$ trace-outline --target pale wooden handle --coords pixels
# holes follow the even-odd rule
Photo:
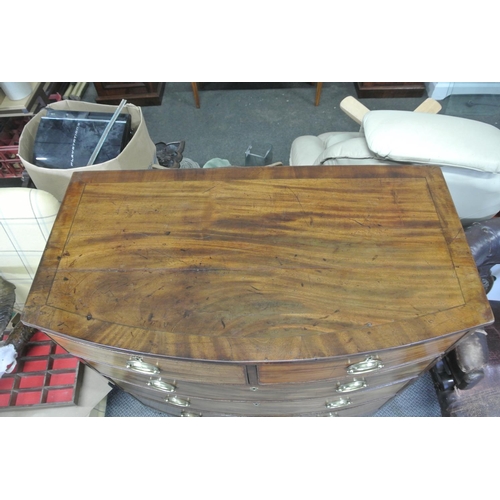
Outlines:
[[[359,124],[361,124],[364,116],[369,110],[369,109],[352,96],[348,96],[341,101],[340,106],[341,110],[345,113],[352,119]]]
[[[437,114],[442,108],[442,107],[439,102],[434,99],[430,98],[428,98],[415,109],[414,112],[420,112]]]
[[[357,123],[361,124],[364,116],[370,110],[355,98],[351,96],[348,96],[341,101],[340,106],[341,110]],[[439,102],[432,98],[428,98],[417,107],[413,112],[420,112],[437,114],[442,108]]]

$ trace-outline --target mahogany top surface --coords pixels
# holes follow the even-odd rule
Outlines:
[[[327,358],[405,346],[493,322],[493,317],[467,243],[440,169],[436,167],[390,166],[318,166],[310,167],[244,167],[209,169],[87,172],[74,174],[51,234],[22,316],[26,324],[70,337],[135,352],[189,359],[252,362]]]

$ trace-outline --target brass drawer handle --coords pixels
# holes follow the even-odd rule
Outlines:
[[[141,358],[133,358],[128,361],[126,366],[127,368],[140,373],[156,374],[160,373],[159,368],[155,366],[148,363],[143,362]]]
[[[181,417],[202,417],[202,414],[195,413],[186,411],[182,411],[181,413]]]
[[[152,387],[161,391],[170,393],[175,392],[176,387],[173,385],[163,381],[162,381],[160,377],[159,379],[150,379],[148,382],[148,386]]]
[[[364,361],[350,365],[347,369],[347,372],[351,374],[364,373],[374,371],[380,369],[384,367],[383,363],[379,360],[369,355]]]
[[[174,396],[167,398],[165,401],[176,406],[185,407],[190,406],[190,402],[189,401],[176,396]]]
[[[327,408],[331,409],[343,407],[348,405],[351,404],[351,400],[348,398],[341,398],[335,401],[327,401],[325,404]]]
[[[339,384],[336,390],[343,393],[357,391],[363,389],[367,387],[367,383],[363,380],[354,380],[354,381],[343,384]]]

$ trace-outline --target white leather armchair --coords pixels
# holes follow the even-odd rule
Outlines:
[[[359,132],[329,132],[316,136],[301,136],[293,141],[290,154],[290,166],[306,165],[415,164],[440,166],[442,170],[459,216],[464,226],[474,222],[489,219],[500,211],[500,130],[492,125],[472,120],[450,116],[420,112],[394,111],[370,111],[366,109],[358,121],[361,125]]]

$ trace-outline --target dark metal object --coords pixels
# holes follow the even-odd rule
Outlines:
[[[439,361],[431,371],[431,374],[439,396],[455,389],[467,390],[472,388],[484,378],[484,368],[488,361],[489,352],[487,342],[487,337],[485,333],[477,331],[462,341],[458,346]]]
[[[494,278],[491,273],[492,266],[500,263],[500,218],[494,218],[486,221],[474,223],[465,229],[466,238],[471,249],[472,255],[475,261],[486,292],[487,294],[491,289],[494,282]]]
[[[0,277],[0,334],[3,333],[12,318],[13,308],[15,301],[15,286],[9,282]],[[1,341],[1,334],[0,339]]]
[[[179,168],[183,157],[182,153],[183,153],[185,145],[185,141],[179,141],[175,142],[167,143],[163,142],[159,142],[155,144],[156,148],[156,153],[159,164],[164,167],[173,168]]]
[[[15,325],[13,329],[6,340],[5,339],[4,345],[12,344],[18,356],[21,356],[28,343],[33,336],[37,330],[26,326],[19,320]]]
[[[87,166],[91,157],[103,135],[114,113],[107,113],[48,109],[46,115],[41,118],[37,131],[33,147],[33,163],[39,167],[55,169],[67,169]],[[114,159],[122,152],[132,137],[131,126],[131,115],[122,112],[118,117],[111,128],[95,159],[95,163],[102,163]]]
[[[12,318],[11,323],[12,329],[6,338],[0,345],[13,345],[18,357],[22,354],[30,340],[37,331],[36,329],[25,326],[20,320],[21,315],[18,313]]]
[[[0,277],[0,347],[6,345],[12,344],[18,356],[20,356],[29,341],[36,331],[35,329],[27,327],[21,323],[19,314],[12,318],[15,301],[15,286],[9,282]],[[2,341],[4,331],[12,320],[13,329],[8,336],[5,341]]]
[[[431,372],[441,408],[442,415],[446,417],[500,417],[500,301],[489,301],[495,316],[495,323],[485,328],[487,335],[481,335],[487,344],[488,356],[483,370],[485,375],[472,386],[462,389],[455,385],[455,381],[446,372],[447,368],[437,364]],[[452,380],[452,384],[447,384],[448,377]],[[440,374],[440,379],[435,375]]]
[[[492,352],[492,345],[497,351],[500,346],[499,332],[500,328],[500,302],[489,301],[495,314],[495,323],[484,332],[475,332],[462,342],[434,366],[431,373],[441,407],[443,416],[459,415],[459,402],[467,399],[462,391],[471,391],[477,386],[476,392],[480,391],[480,387],[491,385],[491,380],[486,380],[493,368],[491,365],[492,359],[496,359],[500,356],[500,352]],[[465,229],[465,234],[474,259],[486,293],[490,291],[496,278],[490,273],[493,266],[500,263],[500,218],[494,218],[486,221],[473,223]],[[500,416],[500,393],[497,397]]]

